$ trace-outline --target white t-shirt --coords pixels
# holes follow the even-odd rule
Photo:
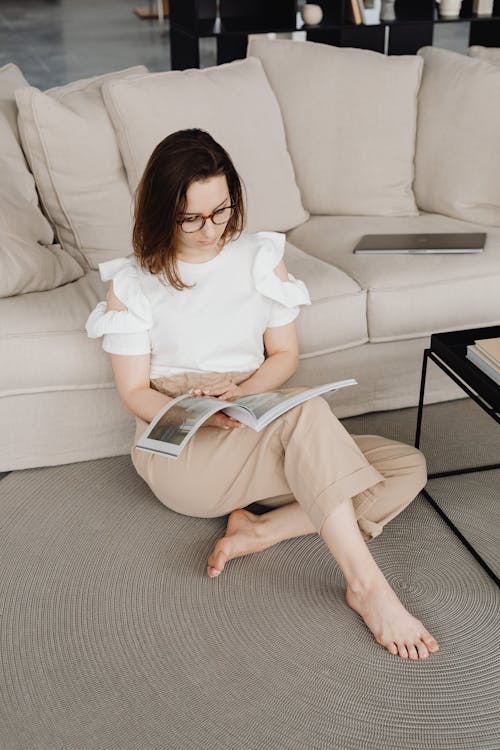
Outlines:
[[[226,244],[218,255],[206,262],[193,263],[177,260],[182,282],[195,285],[192,289],[176,290],[163,277],[167,285],[161,283],[157,276],[141,269],[135,257],[120,258],[98,264],[102,281],[113,280],[114,293],[128,309],[121,311],[107,311],[107,302],[99,302],[90,315],[86,324],[87,335],[92,338],[103,336],[103,348],[106,352],[127,355],[151,355],[150,379],[187,372],[204,372],[247,371],[258,369],[264,360],[263,332],[268,328],[288,324],[299,315],[299,305],[312,303],[306,285],[289,273],[287,282],[281,281],[273,270],[284,256],[285,234],[274,232],[260,232],[252,234],[242,234],[238,239]]]

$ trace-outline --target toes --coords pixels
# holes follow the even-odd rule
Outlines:
[[[418,651],[418,654],[420,659],[426,658],[430,655],[429,654],[428,650],[425,644],[420,640],[416,642],[416,647]]]
[[[427,634],[423,636],[422,635],[421,639],[425,644],[430,652],[434,652],[439,650],[439,646],[437,642],[430,634]]]
[[[399,655],[403,658],[408,658],[408,652],[405,645],[403,644],[402,643],[399,647]]]
[[[208,557],[208,565],[220,571],[222,571],[224,567],[226,557],[222,551],[218,551],[214,550]]]
[[[428,638],[422,638],[413,642],[408,642],[405,644],[398,644],[395,642],[383,643],[380,639],[379,641],[391,654],[398,655],[404,658],[409,658],[413,660],[428,658],[430,649],[429,644],[431,643],[435,644],[434,649],[438,651],[439,647],[435,639],[429,636]]]
[[[408,655],[410,659],[417,660],[419,658],[417,650],[414,644],[412,643],[407,643],[406,646]]]
[[[207,571],[209,576],[218,575],[223,570],[224,566],[224,560],[217,555],[212,554],[208,557],[207,566]]]
[[[212,552],[212,554],[208,556],[207,563],[208,567],[214,569],[216,569],[214,568],[220,569],[221,566],[216,564],[216,557]]]

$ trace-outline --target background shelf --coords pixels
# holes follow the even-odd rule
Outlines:
[[[495,0],[492,17],[478,16],[472,12],[473,0],[463,0],[460,17],[456,19],[439,18],[439,5],[432,0],[395,0],[395,21],[382,21],[376,25],[355,25],[349,19],[344,0],[319,0],[324,12],[323,23],[313,26],[306,26],[297,12],[296,0],[219,0],[220,17],[217,18],[217,0],[170,0],[171,68],[175,70],[199,67],[199,38],[214,37],[217,41],[217,65],[246,57],[248,34],[305,32],[307,40],[344,47],[356,47],[391,54],[415,54],[421,46],[433,45],[433,29],[436,24],[470,23],[469,45],[500,46],[500,0]]]

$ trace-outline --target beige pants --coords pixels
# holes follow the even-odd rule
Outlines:
[[[287,412],[258,433],[247,427],[226,430],[211,426],[199,428],[176,459],[131,448],[133,466],[162,503],[178,513],[199,517],[218,517],[255,502],[271,508],[298,501],[319,533],[325,519],[344,499],[351,498],[359,527],[366,542],[378,536],[385,525],[408,505],[425,485],[427,477],[425,458],[419,450],[403,443],[375,435],[350,435],[335,416],[324,398],[316,397]],[[248,378],[251,373],[212,373],[203,375],[189,374],[151,381],[152,387],[172,396],[226,377],[237,384]],[[147,427],[147,422],[136,417],[137,427],[134,444]]]

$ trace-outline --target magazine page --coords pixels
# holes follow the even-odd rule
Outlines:
[[[238,406],[244,406],[250,409],[255,418],[253,424],[256,426],[257,421],[277,406],[279,406],[297,394],[309,390],[307,386],[293,388],[279,389],[275,391],[259,393],[240,397],[231,402],[231,406],[224,408],[224,413],[234,418],[240,418],[236,416]]]
[[[168,403],[155,417],[146,430],[136,443],[138,449],[160,453],[176,458],[194,433],[213,413],[223,410],[225,404],[229,406],[231,402],[211,397],[193,396],[182,394]],[[240,413],[244,410],[240,409]]]
[[[263,393],[240,397],[233,402],[235,407],[230,406],[223,409],[224,413],[236,419],[240,419],[236,411],[237,405],[249,407],[257,419],[252,428],[259,431],[272,421],[282,414],[299,404],[318,395],[341,388],[357,384],[356,379],[348,379],[343,381],[338,381],[310,388],[306,386],[285,388]]]
[[[244,396],[234,401],[228,401],[213,397],[182,394],[168,402],[156,415],[136,444],[138,449],[166,455],[175,459],[198,428],[214,413],[220,411],[257,431],[259,431],[276,418],[298,404],[323,393],[358,383],[353,378],[310,388],[306,386],[285,388],[274,391]]]

